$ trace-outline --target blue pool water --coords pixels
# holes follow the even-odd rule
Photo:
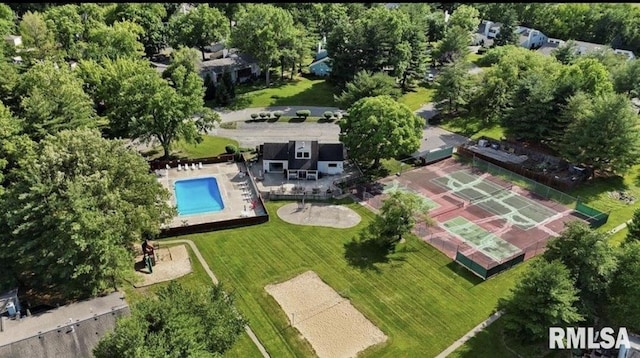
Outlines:
[[[181,180],[175,181],[175,191],[178,215],[187,215],[216,212],[220,211],[224,209],[224,204],[220,192],[217,181],[215,177],[207,177],[203,178]]]

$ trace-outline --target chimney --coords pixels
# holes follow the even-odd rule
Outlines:
[[[445,10],[444,19],[445,24],[448,23],[449,18],[450,16],[447,10]]]
[[[319,53],[321,51],[322,47],[322,42],[320,42],[318,43],[317,52]]]

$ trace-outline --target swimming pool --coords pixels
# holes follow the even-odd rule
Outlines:
[[[196,214],[218,212],[224,209],[224,204],[222,199],[216,177],[205,177],[201,178],[180,180],[175,181],[175,192],[178,214],[182,216]]]

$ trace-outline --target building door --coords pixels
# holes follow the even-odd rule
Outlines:
[[[298,179],[306,179],[306,170],[299,170],[298,173]]]

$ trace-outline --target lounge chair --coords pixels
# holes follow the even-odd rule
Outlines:
[[[201,162],[199,162],[198,167],[199,169],[203,169],[203,166]]]
[[[196,164],[194,163],[192,163],[192,170],[196,170]]]
[[[177,171],[181,171],[182,169],[182,165],[180,164],[178,164],[178,168]]]
[[[170,165],[168,164],[167,163],[165,167],[168,171],[170,169]]]

